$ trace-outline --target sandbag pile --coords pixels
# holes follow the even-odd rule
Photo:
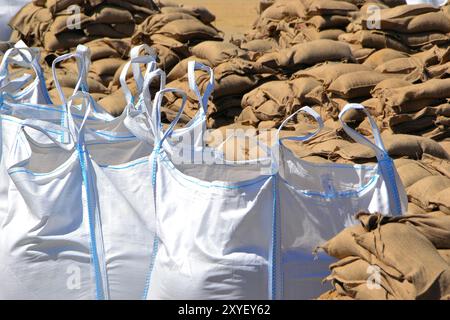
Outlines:
[[[366,213],[356,215],[361,224],[346,229],[320,247],[326,252],[339,260],[330,266],[331,274],[325,279],[334,285],[334,290],[323,295],[318,299],[376,299],[380,300],[409,299],[450,299],[450,216],[440,210],[423,214],[410,214],[400,217],[384,217],[380,215],[370,215]]]
[[[120,75],[121,68],[126,60],[129,56],[130,46],[130,42],[122,39],[115,39],[104,38],[91,41],[85,44],[90,49],[91,57],[91,63],[88,75],[88,82],[89,90],[94,99],[100,102],[104,108],[114,114],[119,114],[119,111],[115,111],[113,106],[101,102],[101,100],[108,97],[110,93],[116,91],[112,89],[113,80]],[[77,79],[73,75],[78,73],[78,68],[75,60],[71,59],[63,62],[58,65],[57,72],[58,79],[66,96],[70,96],[76,84]],[[48,80],[46,84],[53,102],[60,103],[60,101],[54,83],[50,68],[45,68],[45,75]],[[116,99],[115,104],[124,106],[125,104]]]
[[[132,38],[132,43],[135,44],[145,43],[153,47],[158,55],[162,66],[168,72],[181,60],[188,58],[191,54],[189,49],[198,44],[204,41],[221,41],[222,37],[219,31],[211,23],[215,20],[215,16],[204,7],[188,6],[180,6],[168,3],[163,3],[159,13],[149,17],[139,25]]]
[[[413,52],[422,51],[429,48],[434,45],[445,45],[449,43],[450,39],[449,35],[450,29],[450,17],[445,6],[442,10],[429,4],[402,5],[391,8],[381,4],[374,4],[369,2],[360,8],[359,17],[347,26],[347,33],[339,36],[339,40],[367,48],[379,49],[386,48],[390,48],[404,52]]]
[[[247,34],[247,40],[263,39],[269,37],[275,39],[281,48],[287,48],[292,45],[308,41],[320,39],[332,39],[336,40],[339,35],[344,32],[345,28],[350,22],[350,14],[358,10],[357,6],[349,2],[339,1],[307,0],[282,0],[274,2],[272,5],[262,7],[263,9],[257,21],[255,22],[253,30]]]
[[[218,127],[229,124],[234,122],[236,117],[242,112],[241,101],[243,95],[265,82],[276,79],[275,71],[259,64],[239,57],[229,58],[215,66],[210,60],[207,60],[208,64],[213,66],[215,84],[215,88],[213,94],[213,98],[208,107],[208,115],[211,120],[207,123],[211,127]],[[191,119],[198,109],[198,99],[191,91],[188,95],[188,102],[184,110],[185,118],[181,122]],[[168,108],[174,116],[181,106],[181,101],[180,97],[174,94],[166,94]],[[168,84],[168,86],[180,88],[189,92],[187,75],[184,75]],[[209,80],[209,75],[205,74],[198,75],[198,85],[201,91],[204,91]],[[166,114],[169,120],[171,119],[170,114]],[[171,79],[171,73],[168,78]]]
[[[135,31],[136,25],[142,22],[147,16],[155,14],[159,9],[152,1],[134,0],[130,1],[100,0],[80,0],[58,1],[53,0],[43,1],[37,0],[23,7],[11,21],[10,25],[14,31],[12,37],[13,42],[22,39],[30,46],[37,46],[42,47],[51,52],[62,52],[67,51],[79,44],[104,37],[117,38],[131,37]]]

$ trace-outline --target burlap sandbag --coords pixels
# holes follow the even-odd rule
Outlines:
[[[417,136],[402,134],[388,134],[387,132],[382,134],[383,139],[386,149],[391,157],[407,157],[413,159],[420,159],[424,153],[430,154],[439,158],[446,159],[450,159],[449,155],[437,142],[427,138]],[[344,159],[355,161],[374,159],[375,155],[372,149],[358,144],[352,144],[347,147],[341,149],[336,152],[336,154]]]
[[[358,71],[356,72],[343,74],[331,83],[327,90],[337,96],[349,99],[370,96],[370,91],[380,82],[384,80],[389,78],[391,76],[372,71]]]
[[[215,66],[232,58],[240,57],[245,59],[246,58],[248,59],[246,52],[233,44],[229,42],[209,41],[205,41],[191,48],[192,54],[202,59],[209,61],[210,65]]]
[[[83,44],[87,42],[93,40],[95,40],[99,37],[89,37],[79,32],[65,32],[58,35],[54,35],[53,33],[47,32],[44,37],[44,48],[48,51],[58,51],[62,52],[75,47],[79,44]]]
[[[447,263],[441,257],[431,242],[415,228],[409,225],[397,223],[389,223],[379,227],[373,231],[356,236],[356,242],[388,265],[398,270],[404,275],[406,280],[413,284],[415,289],[415,297],[421,299],[439,299],[449,293],[450,287],[446,287],[449,275]]]
[[[51,26],[50,31],[56,34],[58,34],[72,30],[73,26],[67,22],[75,22],[79,23],[80,28],[84,29],[90,24],[128,24],[133,23],[134,25],[134,20],[132,15],[129,11],[116,7],[106,5],[102,5],[95,8],[89,15],[83,12],[79,13],[75,13],[71,15],[60,15],[55,18]]]
[[[61,69],[57,69],[57,78],[59,82],[62,87],[71,88],[75,88],[78,80],[74,73],[76,69],[72,72],[67,73]],[[87,80],[90,93],[107,93],[108,89],[100,82],[92,78],[88,77]],[[47,81],[47,87],[55,88],[54,82],[52,74],[51,76]]]
[[[10,20],[9,25],[13,30],[17,32],[19,37],[25,40],[30,45],[42,45],[40,40],[42,36],[49,27],[49,26],[52,21],[52,15],[48,9],[39,7],[34,5],[33,3],[30,3],[21,8],[20,11]],[[12,42],[14,39],[14,31],[11,38]]]
[[[173,68],[167,76],[167,82],[171,82],[177,79],[181,78],[187,74],[187,70],[189,61],[196,61],[203,64],[213,67],[208,60],[202,59],[199,58],[195,56],[191,56],[182,60],[173,67]]]
[[[405,33],[415,33],[437,31],[442,33],[446,33],[450,31],[450,22],[446,15],[430,5],[426,6],[422,6],[423,10],[412,10],[409,5],[393,8],[381,10],[381,19],[378,21],[382,30],[390,30]],[[393,11],[397,11],[404,8],[411,11],[400,16],[389,13]],[[362,26],[366,29],[370,24],[367,19],[371,16],[364,16],[362,19]],[[417,11],[419,12],[412,12]]]
[[[404,106],[406,110],[407,104],[414,101],[426,99],[444,99],[448,97],[448,93],[450,89],[450,79],[432,79],[427,82],[399,88],[390,89],[388,88],[379,93],[384,96],[387,104],[394,108],[398,108]]]
[[[179,20],[196,20],[196,18],[186,13],[176,12],[171,13],[159,14],[152,15],[146,18],[145,21],[138,26],[136,31],[132,38],[132,42],[137,44],[138,42],[146,40],[144,39],[151,35],[159,30],[168,23]]]
[[[371,90],[371,94],[376,97],[379,96],[381,91],[387,88],[398,88],[408,86],[412,84],[410,81],[404,79],[400,79],[396,77],[386,79],[380,82]]]
[[[210,24],[212,22],[216,19],[215,15],[210,12],[206,7],[200,6],[180,5],[182,6],[175,6],[165,7],[161,8],[161,13],[165,14],[178,13],[188,14],[195,17],[202,22],[206,24]]]
[[[85,27],[84,31],[87,36],[92,37],[101,37],[122,38],[129,37],[133,35],[135,28],[135,24],[133,23],[113,24],[115,25],[105,24],[100,24],[96,23],[94,24],[90,24]]]
[[[419,60],[413,57],[406,58],[400,58],[391,60],[384,63],[378,66],[375,70],[381,73],[388,74],[398,75],[402,75],[402,79],[412,82],[415,82],[421,80],[423,81],[427,79],[425,67]]]
[[[299,100],[300,103],[305,104],[309,104],[321,102],[323,98],[324,90],[321,83],[317,80],[313,78],[301,77],[296,79],[292,80],[292,87],[293,93],[295,98]]]
[[[361,30],[354,33],[349,33],[343,34],[339,36],[339,40],[342,41],[354,44],[359,44],[367,48],[373,48],[377,49],[390,48],[399,51],[408,53],[412,50],[407,45],[402,42],[408,40],[412,42],[416,39],[416,44],[419,42],[427,42],[420,36],[412,36],[406,39],[398,39],[392,35],[386,33],[378,30]],[[428,43],[432,43],[432,41],[428,41]]]
[[[215,80],[215,89],[213,95],[215,99],[226,96],[230,96],[241,95],[250,91],[260,83],[265,80],[267,81],[271,79],[274,71],[270,69],[253,62],[244,60],[239,58],[234,58],[214,68]],[[205,74],[203,74],[198,77],[198,81],[200,85],[205,86],[210,77]]]
[[[332,271],[331,275],[326,278],[327,281],[338,282],[345,293],[355,299],[370,300],[412,299],[414,299],[414,286],[406,280],[399,280],[391,277],[376,265],[370,264],[366,261],[357,257],[347,257],[331,265],[330,268]],[[370,282],[370,277],[373,272],[372,270],[377,271],[377,280],[379,280],[376,287]]]
[[[407,188],[411,186],[415,183],[424,178],[433,175],[438,175],[437,172],[429,168],[417,161],[415,161],[397,169],[398,173],[405,188]]]
[[[360,64],[361,64],[377,50],[373,48],[365,48],[359,44],[350,44],[352,54],[357,62]]]
[[[184,43],[190,41],[213,40],[222,40],[222,38],[217,31],[213,28],[209,26],[204,24],[196,19],[190,20],[176,20],[168,23],[156,32],[171,37],[177,40]]]
[[[105,58],[127,58],[130,50],[131,45],[129,41],[122,39],[115,39],[104,38],[92,41],[85,44],[90,50],[91,54],[91,60],[94,61]]]
[[[358,11],[358,7],[351,3],[343,1],[325,0],[314,0],[309,2],[306,12],[308,16],[323,15],[339,15],[344,16],[349,14],[349,13]]]
[[[278,48],[278,44],[272,39],[256,39],[246,42],[245,42],[240,45],[242,49],[243,49],[260,53],[264,53],[271,52]]]
[[[403,275],[396,269],[379,260],[376,255],[373,254],[365,248],[359,245],[357,241],[358,237],[365,234],[367,232],[362,225],[356,225],[354,226],[348,227],[343,230],[334,237],[316,249],[317,250],[324,250],[329,255],[338,259],[344,259],[350,257],[357,257],[372,264],[380,266],[391,277],[398,279],[403,279]]]
[[[337,41],[321,39],[323,40],[316,40],[306,43],[296,45],[292,48],[280,50],[279,52],[262,56],[258,61],[256,62],[271,68],[275,68],[298,69],[306,65],[312,65],[326,61],[351,61],[354,59],[351,53],[350,47],[346,44]]]
[[[363,64],[368,66],[373,69],[386,62],[395,59],[408,57],[408,55],[404,52],[403,52],[388,48],[384,48],[384,49],[379,50],[374,53],[365,60]]]
[[[263,21],[269,20],[279,21],[285,18],[290,17],[306,17],[306,9],[304,4],[300,1],[277,1],[271,6],[265,10],[261,15],[259,19]]]
[[[436,195],[443,190],[450,187],[450,179],[446,177],[442,176],[430,176],[422,179],[415,183],[407,189],[408,197],[410,201],[429,211],[437,209],[436,205],[430,202],[431,198]]]
[[[269,120],[273,117],[281,117],[284,115],[278,108],[292,106],[294,100],[294,96],[291,83],[287,81],[272,81],[264,84],[244,95],[241,102],[243,109],[250,105],[254,110],[256,116],[261,120]]]
[[[316,29],[321,30],[337,28],[343,28],[348,25],[350,21],[350,17],[346,16],[338,15],[317,15],[307,20],[307,24],[313,25]]]
[[[385,118],[384,121],[394,132],[399,133],[410,133],[419,132],[428,128],[438,126],[438,119],[440,115],[444,115],[445,119],[450,113],[450,105],[447,103],[438,106],[426,107],[415,113],[407,114],[400,114],[390,115]]]
[[[115,116],[120,115],[124,109],[127,103],[124,95],[122,90],[117,90],[98,102],[106,111]],[[133,95],[137,95],[137,88],[134,81],[128,82],[128,86]]]
[[[450,41],[450,37],[446,34],[437,32],[422,32],[424,33],[406,34],[389,34],[396,37],[405,45],[415,50],[421,49],[423,47],[428,47],[432,45],[442,45],[446,44]]]

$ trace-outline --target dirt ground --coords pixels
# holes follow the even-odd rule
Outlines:
[[[209,9],[212,13],[216,15],[216,21],[214,24],[217,28],[225,32],[225,37],[229,38],[234,34],[241,34],[250,29],[257,16],[257,12],[259,3],[259,0],[171,0],[171,2],[175,2],[180,4],[193,5],[200,5]]]

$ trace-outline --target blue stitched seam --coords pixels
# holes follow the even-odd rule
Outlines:
[[[147,274],[144,288],[144,292],[142,297],[143,301],[147,297],[150,287],[149,289],[151,279],[158,250],[159,250],[159,240],[158,235],[156,231],[156,226],[155,228],[155,232],[153,244],[153,249]],[[155,217],[156,215],[156,174],[157,160],[160,156],[160,146],[157,146],[154,151],[152,163],[152,173],[153,203],[155,210]],[[155,221],[156,223],[156,218]]]
[[[84,158],[86,154],[86,150],[82,150],[81,146],[77,143],[77,150],[79,154],[80,165],[81,165],[83,181],[85,185],[86,189],[86,198],[88,209],[89,224],[90,234],[90,247],[91,255],[93,259],[95,279],[96,289],[96,300],[104,300],[104,296],[103,289],[100,279],[101,274],[100,270],[95,233],[94,217],[91,205],[91,200],[89,183],[86,170],[86,164]]]

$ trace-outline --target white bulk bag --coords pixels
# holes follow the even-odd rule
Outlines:
[[[52,103],[47,90],[45,81],[43,71],[40,65],[40,51],[36,48],[29,48],[23,41],[19,41],[14,47],[7,50],[2,59],[0,66],[0,86],[5,89],[0,93],[13,101],[18,102],[36,104],[50,104]],[[14,80],[10,80],[13,75],[11,75],[8,68],[11,65],[17,65],[22,67],[31,69],[34,73],[35,80],[30,84],[26,85],[31,76],[26,74],[19,77]]]
[[[53,299],[140,299],[143,294],[152,251],[154,235],[154,215],[152,199],[152,187],[150,157],[153,150],[148,144],[135,138],[130,140],[116,139],[99,135],[95,141],[92,132],[89,141],[85,141],[86,125],[92,99],[85,93],[79,92],[68,100],[70,105],[75,98],[83,98],[82,108],[86,115],[79,126],[69,111],[69,127],[74,143],[62,144],[48,134],[48,129],[29,124],[24,126],[40,130],[52,139],[52,143],[42,144],[23,131],[27,143],[17,143],[15,150],[27,149],[28,153],[13,151],[14,164],[9,167],[8,172],[14,183],[10,189],[8,215],[0,233],[3,268],[0,272],[0,279],[5,284],[0,290],[0,298]]]
[[[262,173],[261,164],[256,163],[235,165],[226,163],[209,165],[185,163],[175,164],[165,149],[165,141],[172,135],[173,125],[162,134],[161,130],[160,109],[164,91],[158,93],[154,99],[152,122],[155,138],[152,179],[154,186],[154,198],[157,226],[157,237],[154,244],[155,252],[150,267],[150,273],[146,295],[147,299],[266,299],[271,297],[272,221],[275,210],[276,176]],[[210,152],[205,148],[204,153]]]
[[[345,228],[355,223],[354,215],[360,211],[377,212],[384,214],[399,215],[406,211],[407,203],[406,194],[392,161],[385,150],[377,126],[366,110],[361,105],[349,104],[342,111],[339,116],[345,132],[357,142],[369,147],[375,151],[378,161],[378,165],[324,164],[311,163],[298,158],[282,142],[286,140],[303,141],[310,139],[314,134],[303,137],[286,137],[279,140],[279,161],[280,165],[279,176],[279,219],[276,226],[280,253],[280,264],[277,287],[280,288],[278,298],[287,299],[314,299],[329,288],[320,283],[329,273],[329,266],[332,260],[324,255],[316,256],[312,253],[315,247],[319,246]],[[375,144],[346,125],[342,119],[345,113],[353,109],[362,110],[367,114],[373,131]],[[320,123],[319,132],[322,125],[319,115],[310,108],[306,107],[299,110],[313,116]],[[288,122],[289,118],[282,125],[279,130]]]
[[[101,298],[103,283],[96,282],[99,269],[95,230],[98,220],[94,220],[97,207],[94,194],[91,193],[93,182],[90,178],[88,162],[84,144],[76,138],[82,138],[84,122],[82,123],[77,136],[72,132],[73,141],[66,144],[60,143],[49,134],[49,129],[45,127],[30,126],[49,138],[51,143],[34,140],[27,132],[29,125],[25,123],[17,138],[17,142],[11,152],[8,173],[13,182],[8,191],[8,207],[7,216],[2,225],[0,235],[0,259],[2,263],[0,269],[0,299],[90,299]]]

